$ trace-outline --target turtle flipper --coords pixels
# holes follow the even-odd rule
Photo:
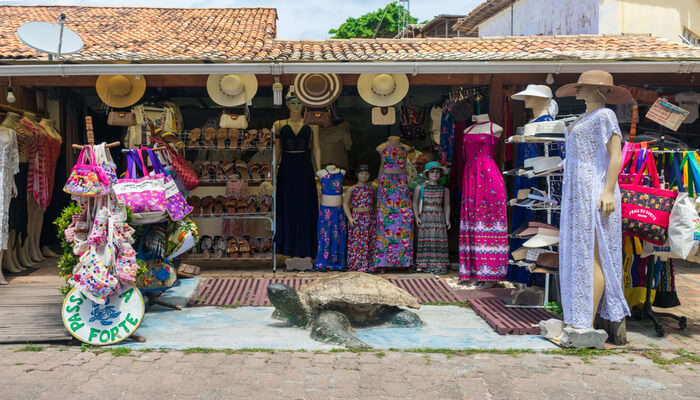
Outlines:
[[[351,327],[350,322],[344,314],[334,311],[327,310],[319,313],[312,324],[311,337],[318,341],[344,345],[348,347],[359,348],[369,348],[369,346],[351,334]]]
[[[416,313],[396,307],[388,307],[382,314],[381,319],[388,323],[393,327],[408,328],[420,327],[424,325],[424,323]]]

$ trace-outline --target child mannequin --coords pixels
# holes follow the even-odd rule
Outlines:
[[[368,183],[370,176],[368,164],[361,164],[358,171],[358,183],[347,190],[345,194],[343,203],[345,214],[348,220],[349,228],[347,251],[348,261],[348,268],[353,271],[371,272],[374,256],[376,228],[376,217],[373,207],[375,196],[375,188]]]
[[[437,162],[431,162],[426,164],[424,171],[427,181],[418,187],[413,196],[413,209],[417,227],[416,270],[430,272],[436,274],[446,274],[449,262],[448,243],[447,232],[450,228],[450,204],[449,189],[442,187],[439,182],[445,169]]]
[[[321,203],[318,220],[318,249],[313,269],[321,271],[345,269],[346,224],[342,209],[342,183],[345,171],[331,164],[316,173],[321,183]]]

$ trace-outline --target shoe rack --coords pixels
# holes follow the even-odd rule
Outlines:
[[[276,251],[273,239],[276,227],[275,214],[276,177],[274,171],[275,151],[270,130],[265,128],[260,130],[218,129],[209,128],[203,133],[197,128],[181,135],[181,139],[185,144],[185,154],[200,178],[200,185],[188,194],[188,203],[195,208],[191,215],[199,227],[200,239],[198,246],[183,256],[183,261],[211,267],[232,267],[249,265],[253,262],[272,262],[273,272],[276,272]],[[247,186],[247,195],[227,195],[227,188],[243,183]],[[223,229],[226,223],[233,227],[233,235]]]

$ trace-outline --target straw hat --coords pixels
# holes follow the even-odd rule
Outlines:
[[[557,97],[562,97],[575,96],[577,87],[588,85],[611,89],[610,93],[606,95],[606,104],[626,104],[634,101],[630,91],[620,86],[615,86],[613,82],[613,78],[611,74],[605,71],[599,70],[589,70],[581,74],[576,83],[567,84],[559,88],[556,92]]]
[[[255,96],[258,86],[257,77],[253,74],[228,74],[226,75],[209,75],[207,82],[207,91],[211,99],[218,104],[227,107],[232,107],[245,104]]]
[[[146,82],[145,77],[138,75],[101,75],[97,78],[96,85],[96,90],[100,99],[106,104],[111,107],[118,108],[123,108],[131,106],[140,100],[144,95],[146,88]]]
[[[310,74],[298,74],[295,76],[294,83],[298,100],[303,104],[309,107],[326,107],[330,105],[340,96],[342,89],[342,82],[337,74],[323,73],[314,73]]]
[[[406,74],[390,74],[382,73],[380,74],[361,74],[358,79],[357,88],[362,99],[369,104],[380,107],[387,107],[392,106],[400,102],[407,94],[409,87],[409,83]]]

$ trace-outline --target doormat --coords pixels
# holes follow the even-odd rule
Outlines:
[[[70,341],[73,337],[66,331],[61,318],[61,310],[64,298],[58,291],[58,285],[46,284],[31,284],[12,284],[0,287],[0,339],[0,343],[17,343],[63,341]]]
[[[496,332],[502,335],[506,334],[523,335],[535,335],[540,333],[539,322],[553,318],[561,319],[550,312],[536,308],[516,308],[506,307],[502,299],[495,297],[484,297],[482,298],[473,298],[468,300],[476,314],[486,321]]]
[[[297,289],[313,279],[291,278],[287,279],[281,278],[266,279],[262,278],[210,278],[203,281],[190,301],[188,306],[272,306],[267,296],[267,286],[272,283],[281,283]],[[387,280],[416,297],[421,304],[449,303],[456,303],[461,301],[448,285],[438,278],[393,278]]]

